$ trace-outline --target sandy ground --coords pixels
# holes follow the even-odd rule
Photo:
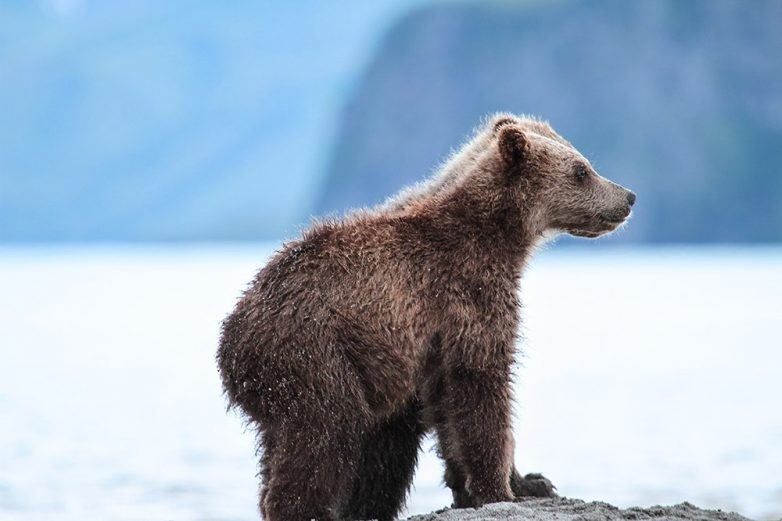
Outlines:
[[[534,499],[516,503],[501,503],[491,504],[479,509],[448,509],[429,514],[410,517],[407,521],[460,521],[495,520],[518,521],[599,521],[655,519],[660,521],[671,520],[716,521],[744,521],[748,519],[740,515],[719,510],[704,510],[696,507],[689,503],[683,503],[673,506],[661,507],[620,509],[605,502],[586,502],[579,500],[560,498],[553,499]]]

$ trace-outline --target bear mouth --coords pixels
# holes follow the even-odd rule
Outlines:
[[[587,228],[572,228],[567,230],[568,233],[574,236],[586,238],[596,238],[614,231],[627,221],[627,220],[631,213],[629,213],[623,217],[605,216],[599,216],[595,225]]]
[[[600,217],[600,229],[596,230],[599,235],[612,232],[614,231],[626,223],[630,214],[629,213],[624,216],[619,218],[615,217]]]
[[[601,217],[601,221],[606,224],[611,225],[615,225],[617,226],[625,222],[626,218],[626,217],[617,218],[613,218]]]
[[[578,237],[587,238],[596,238],[608,231],[604,232],[596,232],[588,230],[572,229],[568,229],[567,232],[571,235]]]
[[[599,221],[604,224],[616,227],[622,224],[627,221],[630,216],[632,212],[630,208],[627,208],[619,212],[605,213],[598,216]]]

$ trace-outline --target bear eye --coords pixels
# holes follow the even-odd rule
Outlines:
[[[575,175],[576,179],[580,182],[582,182],[586,179],[588,175],[588,171],[584,165],[577,165],[575,169]]]

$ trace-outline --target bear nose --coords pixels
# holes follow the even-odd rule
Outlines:
[[[628,191],[627,194],[627,199],[629,206],[633,206],[636,200],[636,195],[633,191]]]

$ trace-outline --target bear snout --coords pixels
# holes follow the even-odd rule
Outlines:
[[[604,212],[599,215],[602,220],[610,224],[618,224],[624,222],[628,218],[631,213],[631,208],[632,204],[630,201],[630,196],[628,196],[627,204],[622,204],[610,211]],[[634,200],[634,193],[633,198]]]
[[[626,190],[627,194],[626,195],[628,204],[631,208],[633,206],[636,200],[636,194],[630,190]]]

